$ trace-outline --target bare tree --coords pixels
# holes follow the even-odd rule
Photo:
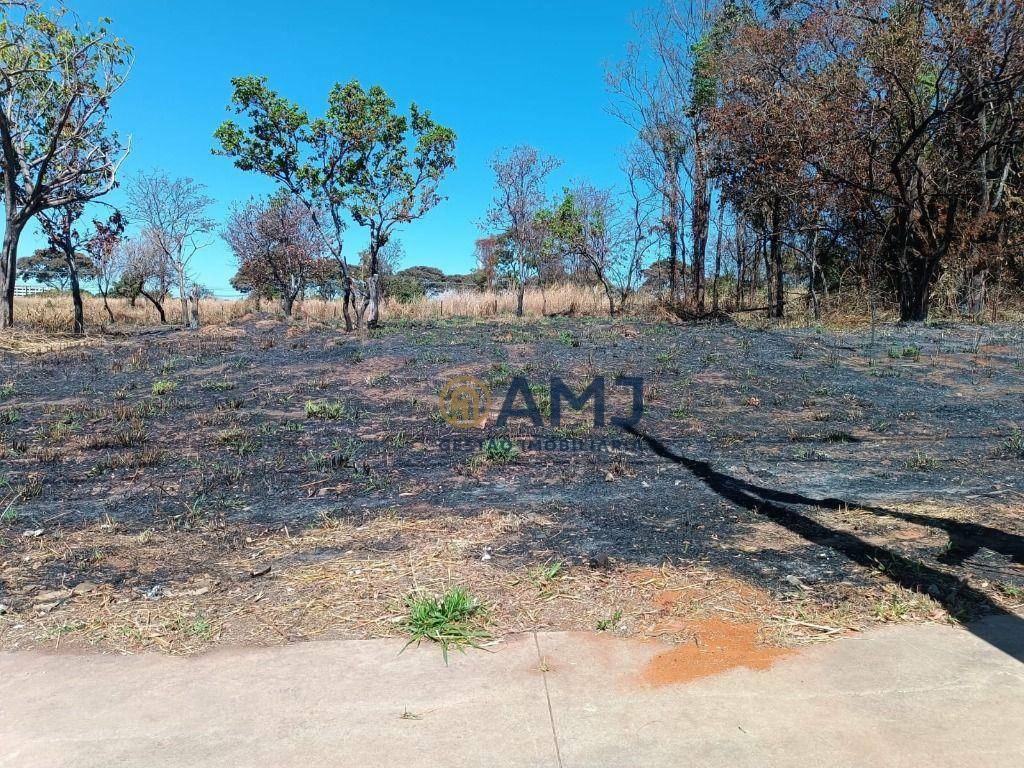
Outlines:
[[[114,322],[115,318],[108,301],[112,288],[124,274],[125,264],[121,242],[125,224],[124,219],[120,212],[116,210],[105,221],[93,220],[93,234],[85,242],[84,247],[92,263],[94,279],[110,321]]]
[[[126,154],[117,136],[108,130],[107,119],[111,97],[122,87],[128,73],[130,49],[120,40],[110,35],[104,26],[82,27],[63,6],[44,14],[36,2],[8,3],[3,9],[4,24],[0,28],[0,181],[5,207],[5,227],[0,264],[0,292],[4,305],[0,317],[0,329],[14,323],[13,307],[18,243],[25,227],[33,217],[45,210],[84,203],[108,193],[115,185],[116,174]]]
[[[277,194],[267,202],[255,200],[233,210],[223,236],[234,253],[239,265],[239,273],[244,275],[247,283],[257,296],[277,293],[280,299],[282,310],[287,317],[292,315],[294,303],[312,279],[319,259],[326,250],[320,230],[309,209],[299,200],[289,194]]]
[[[191,326],[188,308],[189,269],[192,259],[199,250],[211,244],[204,236],[213,230],[215,223],[206,216],[206,210],[214,201],[205,194],[205,186],[188,177],[172,179],[161,170],[141,174],[130,182],[127,192],[129,212],[133,219],[144,227],[144,235],[154,250],[163,257],[174,273],[181,306],[181,321],[183,326]]]
[[[643,44],[631,44],[624,60],[606,72],[606,84],[613,98],[609,111],[636,132],[637,142],[631,153],[631,164],[635,169],[637,182],[644,181],[657,192],[661,202],[660,230],[668,247],[668,271],[669,303],[674,305],[678,299],[680,274],[685,275],[685,247],[682,240],[686,199],[682,178],[687,151],[686,92],[676,87],[660,54],[665,53],[665,47],[658,43],[667,36],[665,17],[660,11],[652,11],[640,16],[636,25]]]
[[[526,282],[531,272],[536,271],[542,237],[537,224],[537,215],[546,204],[545,184],[549,175],[561,165],[559,160],[542,154],[533,147],[522,145],[498,153],[491,162],[495,175],[496,195],[487,217],[488,223],[498,231],[506,234],[512,249],[517,293],[517,316],[522,317]]]
[[[629,194],[626,201],[620,200],[612,190],[598,188],[580,181],[566,191],[564,197],[555,209],[551,228],[558,248],[575,259],[600,283],[607,299],[610,317],[621,313],[641,276],[646,256],[655,241],[649,221],[649,202],[632,172],[629,176]]]
[[[163,325],[167,322],[166,312],[164,305],[170,290],[172,279],[171,268],[165,254],[157,247],[155,238],[143,231],[139,236],[122,240],[120,247],[121,253],[119,257],[123,265],[123,273],[119,283],[133,304],[136,296],[142,296],[155,308]]]

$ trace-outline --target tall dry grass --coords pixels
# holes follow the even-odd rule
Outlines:
[[[423,297],[404,303],[387,299],[381,312],[384,319],[427,320],[455,317],[489,318],[514,316],[517,296],[510,292],[488,292],[461,291],[447,293],[437,297]],[[607,315],[607,303],[602,290],[580,286],[560,286],[545,290],[529,289],[524,296],[524,316],[533,318],[564,313],[586,316]],[[15,298],[15,320],[20,326],[56,333],[68,333],[73,325],[73,309],[69,295],[55,294]],[[158,312],[144,299],[138,299],[133,307],[126,298],[107,300],[115,318],[112,324],[100,297],[83,297],[87,328],[100,328],[111,326],[147,326],[160,324]],[[205,324],[225,324],[258,310],[272,314],[280,311],[276,302],[263,301],[258,307],[252,300],[203,299],[200,305],[200,321]],[[343,317],[341,302],[311,298],[296,304],[295,316],[300,319],[340,323]],[[180,308],[177,301],[167,301],[165,308],[168,324],[180,323]],[[645,311],[653,306],[653,298],[635,297],[628,309],[632,312]]]
[[[383,320],[437,320],[450,317],[477,318],[515,318],[516,297],[513,292],[458,291],[435,297],[422,297],[406,303],[386,300],[382,310]],[[569,313],[578,316],[603,317],[609,313],[605,296],[599,288],[566,285],[544,290],[530,289],[525,293],[524,314],[527,319]],[[74,322],[70,295],[54,295],[15,298],[15,322],[23,329],[58,334],[69,333]],[[84,297],[86,328],[93,330],[115,327],[159,326],[159,316],[153,307],[142,298],[133,306],[125,299],[108,300],[115,318],[112,324],[99,297]],[[203,299],[200,308],[200,319],[203,324],[214,325],[229,323],[257,311],[273,315],[280,312],[277,303],[264,301],[258,308],[251,300]],[[871,313],[865,296],[852,295],[834,296],[823,305],[822,325],[853,328],[870,323]],[[341,302],[308,299],[295,306],[295,319],[316,322],[342,323]],[[626,316],[644,319],[663,319],[668,315],[659,305],[657,297],[642,293],[633,297],[626,308]],[[993,303],[983,322],[1020,321],[1024,316],[1020,297],[1002,297],[998,305]],[[794,292],[788,297],[786,325],[797,326],[815,322],[802,293]],[[165,308],[169,324],[180,324],[180,308],[177,301],[167,301]],[[737,318],[746,323],[768,323],[763,313],[744,310]],[[876,318],[880,323],[898,320],[894,305],[877,310]],[[948,314],[941,305],[935,307],[934,319],[963,320]],[[728,313],[732,308],[723,302],[723,309]],[[766,303],[763,297],[757,300],[760,307]]]

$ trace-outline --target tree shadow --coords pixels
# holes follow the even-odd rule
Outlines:
[[[945,530],[949,533],[956,556],[945,561],[956,565],[982,546],[993,549],[1020,563],[1024,554],[1024,538],[983,526],[859,505],[836,498],[816,499],[800,494],[765,488],[717,471],[707,462],[693,459],[677,453],[655,438],[627,425],[625,430],[641,440],[658,456],[686,468],[716,494],[753,513],[761,515],[813,544],[830,548],[863,567],[882,570],[885,576],[902,587],[930,594],[953,615],[959,615],[966,604],[987,618],[965,625],[973,634],[1019,661],[1024,661],[1024,646],[1019,639],[1024,633],[1024,619],[1010,612],[961,578],[930,567],[890,549],[867,542],[851,533],[831,528],[793,509],[792,504],[836,510],[855,508]]]

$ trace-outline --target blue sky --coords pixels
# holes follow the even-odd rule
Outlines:
[[[473,265],[473,244],[493,191],[489,160],[497,148],[527,142],[565,161],[552,181],[553,190],[577,177],[607,186],[620,182],[621,151],[630,141],[630,132],[607,112],[608,97],[603,80],[605,65],[621,58],[634,34],[632,16],[651,3],[628,0],[493,3],[481,2],[333,2],[314,0],[228,2],[224,0],[71,0],[70,4],[85,19],[110,16],[113,30],[134,46],[136,60],[130,79],[113,106],[116,128],[133,136],[133,150],[124,175],[156,167],[203,182],[217,201],[213,216],[223,222],[231,203],[272,190],[270,182],[235,169],[228,158],[211,156],[212,132],[225,117],[232,75],[268,75],[271,86],[317,115],[332,83],[352,79],[383,86],[404,110],[413,99],[458,133],[458,168],[443,184],[449,200],[399,234],[407,253],[405,266],[428,263],[450,272],[467,272]],[[235,269],[230,252],[220,239],[195,258],[195,277],[221,295]],[[350,254],[357,252],[365,239],[352,228],[345,246]],[[21,252],[28,252],[34,238],[25,238]],[[122,199],[116,191],[109,198],[115,205]]]

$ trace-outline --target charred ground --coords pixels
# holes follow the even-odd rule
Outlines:
[[[220,638],[268,643],[331,634],[388,634],[409,591],[466,582],[488,599],[495,633],[533,627],[604,628],[639,634],[674,634],[685,616],[722,610],[783,630],[802,628],[815,637],[885,619],[964,617],[993,608],[1013,610],[1023,599],[1024,334],[1019,327],[889,326],[876,330],[766,329],[561,319],[528,323],[460,321],[394,325],[362,337],[329,327],[251,318],[201,331],[134,334],[6,351],[0,415],[4,519],[0,533],[0,635],[7,646],[65,638],[128,648],[150,645],[189,650]],[[527,377],[545,414],[548,380],[557,375],[580,391],[594,376],[644,378],[645,414],[635,433],[591,426],[590,413],[568,412],[561,427],[532,428],[525,418],[498,429],[492,416],[481,430],[456,430],[439,417],[438,391],[455,374],[485,380],[499,403],[512,377]],[[487,457],[485,439],[509,439],[518,454]],[[628,412],[628,391],[610,397],[609,412]],[[849,551],[850,540],[869,547],[862,558]],[[800,521],[770,513],[777,506]]]

